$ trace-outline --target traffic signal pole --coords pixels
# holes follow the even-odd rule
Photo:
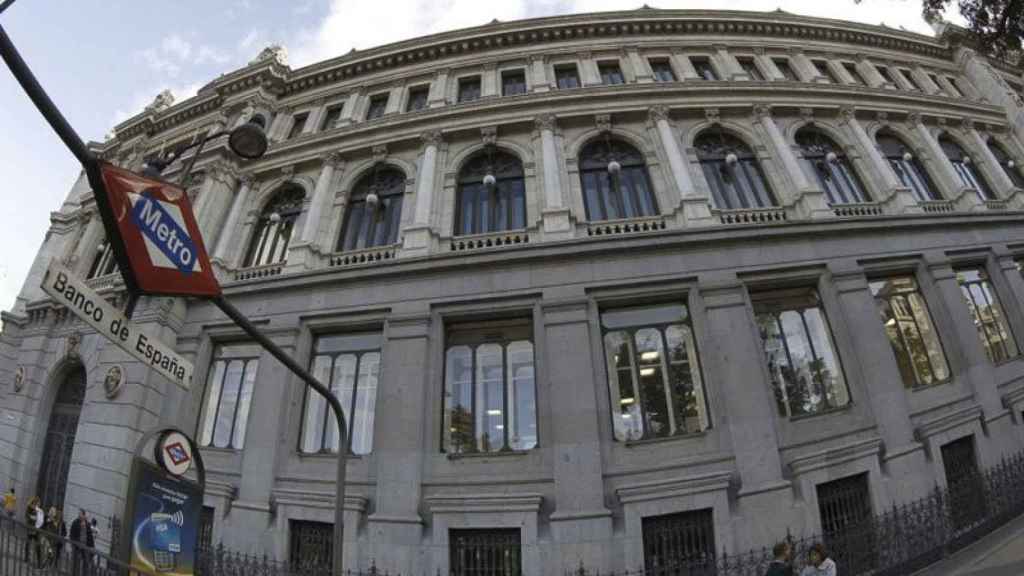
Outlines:
[[[113,220],[105,184],[100,172],[98,158],[90,151],[47,94],[20,55],[4,28],[0,24],[0,56],[34,104],[74,156],[78,159],[86,173],[102,218],[108,241],[118,243],[115,253],[129,296],[129,306],[133,306],[139,292],[117,225]],[[332,410],[339,431],[332,572],[340,575],[343,565],[344,500],[348,443],[348,430],[342,406],[329,389],[273,342],[221,294],[209,299],[251,337],[302,380],[304,384],[325,398]],[[0,13],[11,5],[14,0],[5,0],[0,5]],[[194,163],[197,151],[188,167]]]

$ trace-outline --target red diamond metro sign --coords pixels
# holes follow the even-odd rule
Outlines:
[[[144,294],[157,295],[214,297],[220,295],[221,291],[211,266],[187,195],[181,188],[163,181],[148,178],[104,162],[100,166],[100,172],[106,188],[110,211],[121,237],[125,254],[137,287]]]

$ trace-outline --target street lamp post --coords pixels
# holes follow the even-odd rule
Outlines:
[[[211,299],[226,315],[311,388],[326,399],[334,414],[339,432],[332,573],[341,573],[343,562],[344,499],[348,442],[346,421],[340,401],[318,380],[265,335],[221,294]],[[83,166],[98,204],[108,202],[104,182],[100,174],[98,159],[87,147],[43,89],[28,66],[23,60],[4,29],[0,25],[0,55],[27,94],[53,129]],[[228,144],[234,154],[247,159],[257,159],[265,153],[268,145],[265,133],[259,125],[248,122],[228,131],[220,130],[189,146],[198,148],[181,174],[180,183],[184,183],[205,143],[210,140],[229,133]],[[129,306],[133,306],[138,291],[131,274],[124,274],[130,297]],[[167,163],[158,163],[145,167],[144,175],[158,174]],[[104,224],[109,236],[117,233],[117,227],[104,219]],[[14,0],[0,1],[0,14],[12,4]],[[118,259],[123,272],[126,264]]]

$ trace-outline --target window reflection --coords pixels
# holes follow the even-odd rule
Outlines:
[[[256,345],[218,345],[214,352],[214,359],[210,368],[206,389],[206,403],[199,429],[199,437],[200,445],[221,448],[243,449],[257,368],[259,350]]]
[[[987,355],[992,362],[997,363],[1008,360],[1018,355],[1017,344],[1006,319],[987,273],[983,268],[964,268],[956,270],[956,276],[966,303],[971,313],[981,340]]]
[[[929,312],[915,280],[912,276],[899,276],[871,281],[869,285],[890,343],[894,352],[904,385],[908,387],[926,386],[943,382],[949,379],[949,369]]]

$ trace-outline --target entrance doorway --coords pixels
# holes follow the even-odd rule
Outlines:
[[[68,476],[78,423],[85,394],[86,384],[86,374],[84,368],[79,365],[70,370],[64,378],[58,390],[47,428],[42,458],[39,471],[36,494],[40,499],[45,510],[54,505],[58,510],[63,510]]]

